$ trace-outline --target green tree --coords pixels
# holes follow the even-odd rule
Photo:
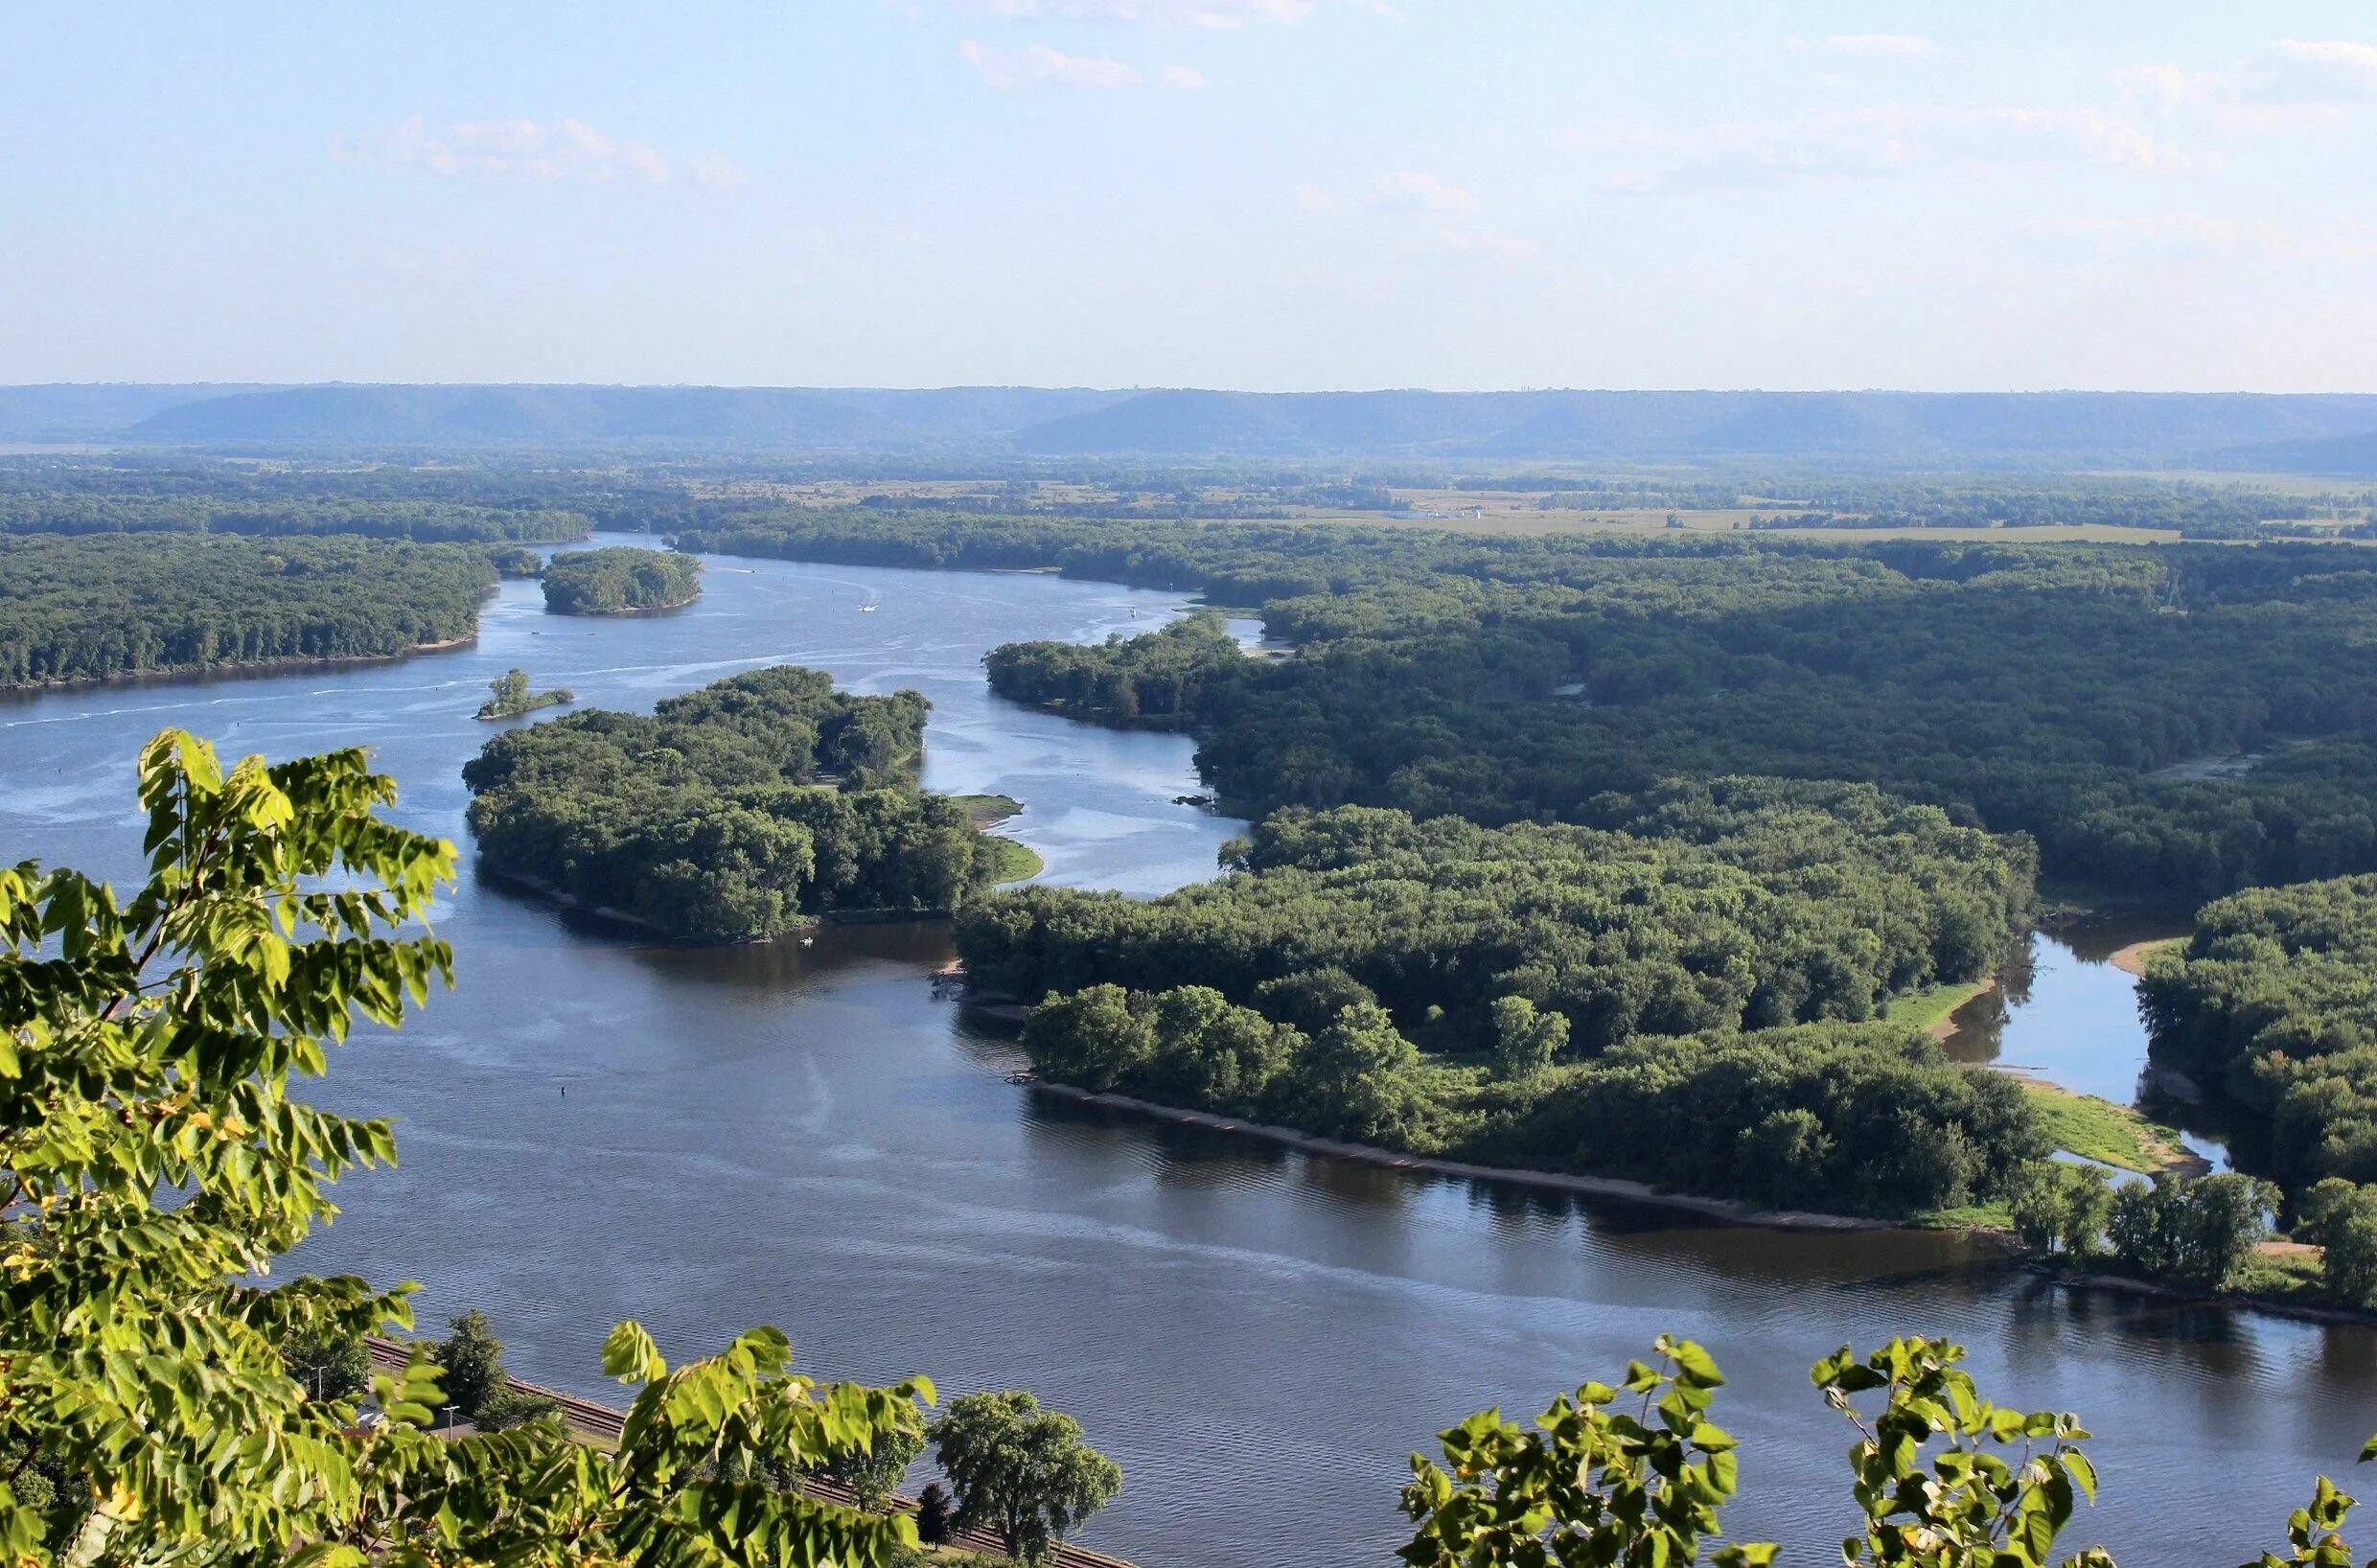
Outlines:
[[[473,1418],[487,1401],[509,1387],[509,1376],[501,1362],[502,1347],[485,1311],[473,1307],[450,1320],[449,1337],[437,1345],[432,1353],[443,1372],[443,1386],[449,1402],[466,1419]]]
[[[2014,1175],[2009,1193],[2011,1219],[2019,1238],[2029,1251],[2044,1254],[2059,1251],[2076,1259],[2089,1257],[2100,1249],[2114,1203],[2111,1170],[2099,1166],[2042,1159],[2023,1165]]]
[[[880,1510],[889,1506],[901,1480],[927,1444],[926,1424],[920,1419],[875,1433],[870,1446],[850,1448],[837,1454],[813,1473],[848,1487],[865,1510]],[[919,1535],[928,1540],[935,1538],[924,1533],[919,1506]]]
[[[1287,1072],[1292,1093],[1304,1107],[1300,1121],[1327,1135],[1361,1141],[1408,1145],[1426,1118],[1426,1097],[1418,1084],[1419,1052],[1396,1029],[1386,1010],[1374,1004],[1358,1004],[1345,1008],[1330,1026],[1320,1032]]]
[[[1847,1347],[1812,1367],[1811,1376],[1830,1406],[1850,1418],[1860,1436],[1850,1451],[1856,1499],[1866,1519],[1862,1534],[1842,1543],[1846,1563],[1904,1564],[1933,1568],[2045,1568],[2079,1496],[2095,1499],[2096,1472],[2078,1444],[2089,1436],[2074,1415],[2002,1409],[1986,1400],[1961,1364],[1966,1351],[1951,1342],[1902,1337],[1860,1359]],[[2065,1558],[2065,1568],[2113,1568],[2112,1558],[2099,1547]],[[1855,1401],[1868,1392],[1882,1395],[1882,1408],[1868,1415]]]
[[[1621,1386],[1590,1382],[1558,1398],[1530,1433],[1489,1409],[1439,1435],[1443,1466],[1415,1453],[1401,1503],[1418,1533],[1396,1555],[1414,1568],[1474,1568],[1488,1564],[1586,1563],[1644,1568],[1698,1562],[1702,1538],[1719,1533],[1719,1507],[1737,1489],[1736,1440],[1706,1418],[1723,1375],[1701,1346],[1662,1336],[1654,1349],[1666,1369],[1633,1361]],[[1722,1568],[1746,1568],[1774,1561],[1776,1545],[1744,1543],[1721,1548],[1713,1560]],[[1640,1398],[1635,1414],[1611,1411],[1623,1393]]]
[[[1558,1012],[1539,1012],[1532,999],[1513,995],[1497,998],[1491,1004],[1496,1069],[1503,1077],[1517,1080],[1534,1078],[1550,1067],[1569,1039],[1569,1020]]]
[[[359,1335],[330,1331],[290,1333],[279,1346],[284,1371],[303,1388],[308,1397],[316,1400],[353,1400],[370,1388],[371,1364],[367,1342]]]
[[[1115,1496],[1123,1483],[1120,1467],[1086,1443],[1079,1423],[1069,1416],[1044,1410],[1029,1393],[1010,1391],[969,1395],[953,1400],[946,1414],[930,1427],[930,1436],[958,1502],[953,1523],[958,1528],[985,1527],[1000,1535],[1009,1555],[1027,1562],[1040,1562],[1053,1545]]]
[[[490,681],[492,703],[499,712],[519,712],[524,707],[529,698],[531,683],[528,672],[523,669],[515,668]]]
[[[2234,1171],[2189,1181],[2166,1177],[2123,1186],[2113,1194],[2107,1230],[2112,1252],[2120,1262],[2140,1274],[2174,1279],[2214,1290],[2227,1284],[2250,1257],[2260,1240],[2265,1237],[2281,1196],[2273,1185]]]
[[[2298,1203],[2294,1237],[2322,1248],[2322,1280],[2330,1296],[2345,1304],[2363,1308],[2377,1301],[2377,1188],[2332,1177],[2316,1183]]]
[[[244,1563],[283,1560],[299,1541],[306,1568],[359,1568],[368,1561],[561,1564],[601,1559],[734,1563],[795,1560],[877,1565],[914,1534],[906,1522],[717,1480],[723,1464],[759,1457],[803,1469],[912,1421],[928,1382],[877,1390],[793,1376],[783,1335],[754,1328],[714,1358],[672,1369],[632,1323],[605,1345],[606,1372],[640,1385],[615,1453],[576,1444],[543,1424],[448,1444],[429,1430],[443,1395],[427,1353],[372,1387],[387,1419],[365,1427],[354,1397],[313,1399],[287,1368],[300,1344],[411,1326],[406,1288],[383,1294],[350,1277],[256,1283],[332,1210],[330,1181],[394,1157],[386,1123],[334,1116],[292,1097],[291,1079],[320,1075],[359,1017],[393,1028],[452,968],[445,943],[407,932],[452,871],[453,848],[381,819],[395,789],[353,749],[269,766],[251,756],[226,772],[195,736],[169,729],[142,750],[137,775],[150,862],[148,881],[127,903],[78,872],[22,864],[0,873],[0,1450],[24,1462],[0,1487],[0,1552],[12,1561]]]

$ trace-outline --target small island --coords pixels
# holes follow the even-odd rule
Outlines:
[[[1016,867],[1003,842],[981,832],[958,800],[919,790],[915,781],[928,702],[913,690],[882,697],[837,693],[826,672],[778,665],[743,674],[658,703],[650,716],[593,708],[496,736],[463,771],[474,797],[469,819],[485,869],[566,903],[691,942],[762,941],[824,918],[884,918],[945,912],[968,904]]]
[[[543,590],[548,612],[570,614],[624,614],[673,610],[692,603],[700,595],[703,564],[692,555],[629,546],[616,546],[556,555],[543,570]]]
[[[516,717],[549,706],[563,705],[574,702],[574,694],[564,687],[541,693],[532,692],[530,676],[526,670],[515,668],[490,682],[491,698],[478,708],[475,715],[479,720],[492,721]]]

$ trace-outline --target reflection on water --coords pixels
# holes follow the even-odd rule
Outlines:
[[[1399,1534],[1394,1500],[1410,1450],[1476,1407],[1530,1414],[1586,1377],[1609,1377],[1665,1330],[1702,1339],[1733,1374],[1718,1415],[1746,1441],[1738,1533],[1816,1543],[1846,1532],[1846,1428],[1812,1396],[1805,1368],[1841,1344],[1921,1330],[1962,1339],[1996,1397],[2088,1415],[2106,1501],[2073,1531],[2141,1565],[2240,1561],[2270,1541],[2318,1468],[2344,1469],[2377,1417],[2377,1336],[2137,1298],[2050,1290],[1956,1236],[1893,1231],[1789,1234],[1491,1183],[1441,1179],[1120,1116],[1008,1084],[1011,1027],[934,991],[947,929],[932,924],[839,928],[798,944],[691,951],[585,926],[468,875],[438,914],[462,979],[396,1040],[360,1032],[319,1096],[342,1110],[395,1117],[403,1164],[341,1186],[342,1218],[308,1247],[303,1267],[422,1280],[425,1326],[476,1303],[496,1315],[521,1374],[605,1398],[598,1346],[613,1321],[639,1317],[673,1355],[700,1352],[756,1321],[786,1326],[812,1371],[880,1379],[929,1371],[946,1391],[1026,1386],[1079,1417],[1130,1478],[1088,1540],[1158,1568],[1383,1562]],[[1096,638],[1174,613],[1177,598],[1057,580],[726,562],[683,615],[613,623],[543,616],[528,584],[506,585],[476,648],[394,665],[44,695],[0,707],[0,856],[42,855],[128,880],[139,865],[129,763],[139,742],[165,722],[283,755],[352,736],[399,776],[408,823],[459,837],[462,762],[491,730],[469,718],[490,677],[516,663],[594,703],[636,706],[757,662],[798,657],[870,692],[912,683],[932,697],[928,781],[1023,798],[1017,829],[1063,880],[1152,892],[1206,875],[1235,824],[1170,802],[1196,788],[1184,737],[1093,730],[998,703],[982,689],[980,655],[1011,636]],[[2056,1003],[2056,950],[2045,945],[1996,1047],[2010,1061],[2054,1060],[2024,1020]],[[2093,1071],[2134,1083],[2108,1026]]]
[[[2186,911],[2127,909],[2096,913],[2026,935],[2001,970],[1998,984],[1957,1010],[1944,1046],[1959,1061],[1987,1063],[2120,1104],[2146,1102],[2152,1116],[2181,1127],[2186,1146],[2222,1169],[2229,1165],[2225,1138],[2202,1114],[2147,1091],[2147,1035],[2136,1005],[2136,978],[2111,961],[2125,947],[2184,934],[2191,919]]]

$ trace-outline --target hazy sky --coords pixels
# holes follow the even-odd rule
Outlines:
[[[16,0],[0,11],[0,381],[204,379],[919,384],[1000,382],[1320,387],[1642,386],[2377,389],[2377,5],[2168,0],[1928,5],[1719,0],[623,0],[119,5]]]

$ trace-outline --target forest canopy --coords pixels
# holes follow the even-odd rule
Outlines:
[[[1461,538],[1408,529],[1245,524],[1081,524],[1044,519],[824,515],[681,535],[684,547],[922,565],[1057,566],[1071,574],[1200,590],[1222,604],[1262,604],[1267,632],[1300,646],[1296,658],[1247,657],[1216,636],[1168,631],[1097,650],[1021,644],[991,657],[1000,690],[1082,716],[1142,722],[1154,713],[1201,736],[1200,763],[1227,804],[1251,816],[1283,805],[1366,804],[1495,822],[1542,818],[1592,822],[1599,796],[1638,792],[1670,777],[1765,774],[1862,781],[1935,804],[1993,831],[2032,833],[2047,875],[2190,896],[2377,868],[2377,558],[2327,545],[2129,547],[1901,541],[1844,546],[1608,537]]]
[[[1619,829],[1528,823],[1498,828],[1360,807],[1276,812],[1233,852],[1229,875],[1149,901],[1038,887],[961,911],[957,936],[970,974],[986,985],[1046,999],[1024,1037],[1039,1071],[1061,1081],[1401,1148],[1505,1164],[1637,1179],[1705,1193],[1894,1214],[1995,1196],[2042,1141],[2016,1084],[1956,1067],[1913,1030],[1872,1023],[1891,994],[1988,973],[2032,899],[2026,842],[2004,842],[1864,786],[1722,778],[1669,787],[1609,810]]]
[[[693,556],[631,546],[612,546],[599,549],[556,554],[546,565],[542,578],[546,608],[556,613],[599,614],[675,608],[692,601],[700,593],[703,564]]]
[[[261,540],[141,535],[84,538],[0,538],[0,684],[16,685],[306,659],[387,657],[473,635],[481,600],[497,579],[484,553],[474,548],[337,538]]]
[[[1513,994],[1568,1016],[1573,1049],[1591,1054],[1637,1035],[1869,1018],[1891,994],[1988,974],[2030,904],[2031,871],[2024,849],[1951,824],[1936,808],[1905,805],[1866,787],[1729,779],[1662,789],[1629,804],[1617,830],[1528,823],[1499,829],[1373,809],[1284,810],[1262,821],[1235,856],[1235,873],[1151,900],[1041,887],[984,902],[960,915],[957,938],[971,974],[1021,996],[1111,981],[1142,990],[1201,983],[1246,1003],[1266,983],[1322,968],[1349,974],[1409,1027],[1435,1014],[1447,1041],[1484,1042],[1492,1000]]]
[[[2203,908],[2184,949],[2155,956],[2139,992],[2156,1060],[2227,1096],[2250,1118],[2247,1133],[2259,1164],[2290,1187],[2302,1188],[2327,1176],[2377,1183],[2377,876],[2365,875],[2239,893]]]
[[[912,780],[929,703],[912,690],[876,698],[836,693],[826,673],[791,665],[745,673],[658,703],[649,716],[595,708],[496,736],[464,769],[482,865],[588,907],[622,914],[684,939],[720,942],[770,937],[829,912],[951,911],[986,889],[1003,862],[998,843],[976,829],[959,802],[917,790]]]

